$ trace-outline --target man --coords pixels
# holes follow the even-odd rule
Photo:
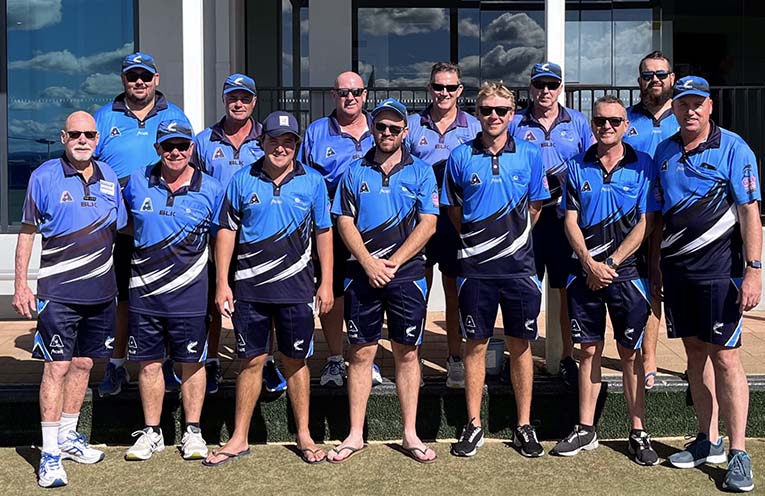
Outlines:
[[[304,462],[313,464],[324,461],[326,455],[314,442],[309,431],[310,374],[305,360],[313,354],[314,308],[322,315],[327,314],[333,305],[332,284],[332,238],[329,201],[321,174],[294,159],[300,141],[298,123],[292,114],[276,111],[264,120],[260,143],[265,155],[256,162],[236,173],[227,187],[225,200],[218,219],[220,227],[216,248],[217,281],[216,304],[221,314],[233,318],[241,369],[237,379],[234,433],[220,450],[212,452],[202,464],[215,467],[249,453],[248,436],[252,414],[261,391],[263,369],[268,351],[273,321],[288,385],[287,389],[297,428],[297,447]],[[314,306],[314,278],[311,257],[311,239],[315,235],[319,260],[326,275],[317,291]],[[235,287],[232,293],[228,280],[229,267],[236,251]]]
[[[91,159],[99,139],[95,121],[89,113],[77,111],[68,116],[60,137],[65,149],[62,158],[47,161],[32,172],[24,204],[22,225],[17,244],[15,266],[15,291],[12,304],[17,313],[29,319],[36,309],[38,316],[32,356],[45,360],[39,396],[43,440],[37,482],[42,488],[67,485],[67,475],[61,463],[65,458],[88,464],[96,463],[104,458],[103,452],[90,447],[83,436],[77,432],[77,424],[94,359],[110,356],[114,340],[115,298],[117,291],[111,257],[117,229],[125,226],[127,220],[116,175],[108,165]],[[27,274],[36,229],[42,234],[42,253],[37,284],[37,303],[28,283]]]
[[[465,355],[465,387],[468,421],[458,442],[452,445],[451,451],[454,456],[473,456],[484,441],[480,412],[485,375],[485,357],[489,340],[493,335],[498,306],[502,308],[506,344],[510,354],[510,372],[517,408],[518,424],[514,432],[514,444],[525,457],[537,457],[545,454],[530,421],[533,375],[533,365],[530,341],[537,338],[537,319],[541,303],[541,284],[536,276],[531,230],[538,217],[542,202],[550,197],[539,148],[522,140],[515,140],[507,130],[513,117],[515,102],[512,92],[501,83],[486,82],[477,95],[477,114],[482,130],[475,139],[455,149],[447,162],[441,199],[442,204],[450,207],[450,216],[460,234],[458,291],[461,329],[466,340]]]
[[[435,230],[438,211],[437,185],[430,165],[412,156],[407,148],[402,145],[408,131],[406,106],[390,97],[372,111],[375,146],[360,160],[353,163],[344,175],[331,212],[338,216],[337,223],[342,237],[353,257],[347,267],[345,316],[349,342],[348,391],[351,426],[349,436],[329,452],[329,462],[341,463],[365,448],[363,436],[366,407],[372,384],[370,370],[381,338],[383,321],[386,317],[396,371],[396,387],[402,412],[403,434],[402,448],[416,461],[426,463],[435,461],[436,453],[423,444],[416,432],[416,418],[420,379],[420,366],[417,349],[422,341],[426,311],[425,259],[422,250]]]
[[[568,386],[575,387],[578,379],[576,362],[573,358],[573,346],[565,292],[568,265],[572,252],[564,232],[563,210],[560,206],[562,191],[566,183],[566,161],[576,155],[585,151],[594,141],[586,118],[581,112],[560,105],[557,100],[563,90],[561,67],[551,61],[534,65],[531,72],[529,91],[531,106],[516,114],[510,127],[511,133],[517,140],[525,140],[540,147],[551,196],[544,204],[538,221],[532,233],[537,276],[541,281],[547,270],[550,288],[556,289],[560,300],[560,318],[561,336],[563,345],[560,366],[560,375]]]
[[[334,198],[341,178],[351,163],[360,158],[373,146],[374,142],[371,130],[371,119],[363,110],[366,100],[367,92],[360,76],[353,72],[344,72],[337,76],[331,95],[336,109],[328,116],[311,123],[306,130],[305,139],[300,150],[299,161],[319,171],[324,177],[330,198]],[[334,253],[334,285],[333,289],[336,302],[333,308],[327,315],[321,316],[321,324],[329,350],[327,361],[321,372],[320,385],[325,386],[340,387],[344,384],[346,373],[345,363],[343,355],[343,297],[344,291],[343,282],[346,276],[346,262],[350,256],[336,228],[333,241]],[[373,370],[375,384],[383,382],[376,364]],[[320,269],[316,278],[320,280],[324,274]]]
[[[206,306],[208,299],[208,278],[209,240],[212,220],[222,201],[223,189],[217,180],[190,166],[190,159],[194,151],[192,126],[185,120],[163,120],[159,125],[156,136],[156,152],[161,157],[157,163],[133,172],[124,190],[125,202],[131,214],[135,246],[133,252],[130,297],[128,353],[129,359],[140,363],[139,387],[145,422],[144,428],[134,433],[138,438],[125,455],[126,460],[148,460],[154,453],[164,450],[164,438],[159,426],[165,389],[162,367],[166,346],[172,359],[181,363],[182,375],[181,391],[186,426],[182,440],[181,453],[185,460],[202,459],[208,454],[199,424],[205,393],[205,361],[207,353],[206,328]]]
[[[195,138],[195,151],[192,157],[192,165],[213,176],[226,188],[232,176],[241,168],[254,162],[264,155],[258,141],[263,126],[252,117],[257,101],[257,92],[254,79],[242,74],[232,74],[226,78],[223,86],[222,97],[226,113],[221,120],[198,134]],[[214,303],[215,289],[211,286],[210,316],[211,320],[208,335],[208,356],[206,364],[207,384],[207,394],[217,393],[221,377],[221,370],[218,355],[221,327],[221,316],[217,311]],[[269,356],[264,374],[267,390],[272,392],[286,389],[286,381],[275,365],[273,357]],[[215,265],[211,262],[210,267],[211,272],[210,279],[212,285],[215,281]]]
[[[422,159],[432,165],[438,185],[442,184],[445,165],[451,151],[461,144],[474,138],[481,128],[476,118],[464,112],[456,104],[464,89],[460,81],[460,69],[458,65],[445,62],[433,64],[428,88],[433,102],[421,113],[412,115],[408,119],[409,132],[406,138],[406,144],[414,156]],[[426,247],[427,264],[426,279],[428,287],[432,287],[433,267],[438,262],[445,296],[446,310],[446,325],[448,349],[446,386],[453,388],[464,388],[464,365],[462,361],[462,340],[459,330],[459,321],[456,278],[459,237],[444,206],[440,212],[435,233]]]
[[[124,92],[117,96],[111,104],[104,105],[94,115],[101,138],[95,151],[95,157],[112,167],[123,185],[134,170],[141,169],[156,162],[155,139],[159,123],[164,120],[180,119],[187,120],[181,109],[169,102],[157,88],[161,82],[155,61],[150,55],[140,52],[135,52],[123,58],[121,78]],[[120,233],[117,237],[114,252],[114,263],[118,289],[117,323],[112,356],[107,366],[104,378],[98,388],[101,397],[119,394],[123,385],[129,381],[129,375],[124,367],[127,344],[128,326],[128,290],[133,241],[130,236]],[[166,366],[166,388],[177,389],[178,384],[170,361]]]
[[[660,208],[656,183],[656,171],[650,155],[636,151],[621,140],[630,124],[623,103],[616,97],[608,95],[596,100],[593,108],[592,127],[597,143],[568,162],[567,186],[564,195],[566,234],[578,260],[573,266],[567,287],[567,295],[573,341],[580,344],[583,357],[579,368],[579,422],[572,433],[553,448],[552,453],[563,456],[574,456],[582,450],[593,450],[599,445],[595,428],[595,410],[601,386],[601,363],[606,325],[606,308],[611,318],[622,370],[624,393],[631,422],[628,449],[639,465],[656,465],[659,460],[650,443],[650,437],[644,429],[645,415],[643,376],[640,350],[650,306],[646,275],[636,261],[635,253],[653,227],[654,213]]]
[[[716,125],[710,118],[713,107],[707,80],[696,76],[688,76],[677,81],[674,87],[672,107],[681,130],[656,148],[655,162],[658,166],[663,194],[663,235],[661,261],[668,335],[672,338],[682,338],[688,359],[688,380],[699,425],[697,438],[683,450],[670,456],[669,462],[677,468],[690,468],[705,463],[721,463],[726,460],[722,437],[718,437],[718,410],[725,424],[730,443],[727,472],[722,487],[734,491],[750,491],[754,488],[750,459],[745,450],[745,436],[749,399],[748,383],[741,361],[743,313],[757,306],[761,293],[761,252],[762,238],[759,208],[760,194],[756,158],[747,144],[737,135]]]

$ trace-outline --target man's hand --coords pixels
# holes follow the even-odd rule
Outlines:
[[[369,279],[370,285],[375,288],[381,288],[391,282],[395,276],[398,265],[390,260],[373,257],[370,257],[361,263]]]
[[[319,287],[316,294],[314,308],[318,310],[319,315],[323,316],[329,313],[333,307],[334,301],[333,289],[330,284],[322,283]]]
[[[231,318],[234,310],[234,303],[233,294],[230,287],[227,285],[218,285],[216,292],[215,303],[219,313],[226,317]]]
[[[35,296],[27,284],[17,289],[13,296],[12,305],[14,309],[18,314],[31,319],[33,313],[36,309],[36,301]]]
[[[583,265],[584,268],[587,274],[587,285],[592,290],[599,290],[604,288],[611,284],[618,275],[616,270],[608,266],[605,263],[592,261],[591,262]]]
[[[758,305],[761,297],[761,270],[759,269],[747,268],[743,280],[737,301],[741,313],[748,311]]]

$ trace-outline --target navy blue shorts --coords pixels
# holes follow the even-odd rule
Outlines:
[[[740,347],[742,343],[743,317],[736,302],[742,280],[740,278],[719,280],[699,281],[677,280],[670,277],[664,277],[664,291],[665,313],[668,336],[674,338],[695,337],[704,342],[730,348]]]
[[[116,306],[114,300],[99,304],[82,305],[63,303],[47,300],[38,300],[37,305],[38,312],[37,325],[33,347],[32,356],[47,361],[70,361],[74,357],[104,358],[112,356],[114,337],[113,333],[116,317]]]
[[[408,346],[419,346],[422,342],[426,312],[427,285],[424,278],[414,281],[406,281],[394,282],[382,288],[371,288],[366,277],[356,279],[345,279],[345,317],[349,343],[353,345],[360,345],[378,342],[382,336],[383,318],[387,316],[388,337],[391,341]]]
[[[461,332],[466,339],[483,340],[493,337],[498,308],[502,309],[505,336],[534,341],[538,337],[537,318],[540,311],[542,288],[536,276],[518,278],[506,279],[479,279],[458,277],[457,281]]]
[[[550,288],[565,288],[568,276],[571,272],[572,257],[573,251],[565,234],[564,219],[558,216],[556,205],[542,208],[540,216],[532,231],[534,256],[537,275],[540,281],[544,280],[545,272],[548,273]]]
[[[458,271],[457,252],[460,245],[460,237],[449,217],[447,207],[442,207],[439,214],[435,233],[430,239],[425,247],[426,261],[427,266],[431,267],[438,264],[440,272],[445,276],[454,278],[457,277]]]
[[[347,263],[350,253],[341,237],[339,233],[339,229],[333,223],[333,294],[335,298],[339,298],[343,296],[344,292],[344,288],[343,284],[346,274]],[[316,289],[321,284],[321,268],[318,257],[317,251],[314,255],[314,264],[313,262],[316,284]],[[314,243],[314,251],[316,251],[316,243]]]
[[[268,353],[270,349],[272,322],[275,328],[278,350],[284,355],[293,359],[305,359],[313,355],[314,320],[313,307],[310,303],[296,303],[282,304],[242,301],[237,299],[232,319],[237,343],[237,353],[240,358],[245,359]]]
[[[597,343],[605,340],[606,320],[606,309],[610,316],[616,341],[625,348],[641,349],[646,325],[650,312],[650,296],[647,279],[640,279],[614,282],[603,289],[594,291],[587,287],[586,278],[582,276],[570,276],[567,291],[568,310],[573,343]]]
[[[207,354],[206,316],[180,317],[162,317],[129,311],[128,359],[132,361],[146,361],[163,359],[167,351],[173,360],[183,363],[205,362]]]
[[[120,233],[117,233],[114,249],[113,260],[118,291],[118,302],[125,302],[129,300],[129,283],[131,275],[131,262],[134,249],[134,240],[132,236]]]

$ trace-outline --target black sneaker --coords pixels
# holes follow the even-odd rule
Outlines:
[[[557,443],[551,451],[551,454],[561,456],[573,456],[584,450],[594,450],[599,446],[595,430],[588,432],[582,429],[581,425],[577,424],[571,434]]]
[[[649,434],[642,430],[638,432],[634,432],[629,436],[628,443],[628,450],[630,454],[634,456],[634,460],[640,465],[647,466],[657,465],[659,462],[659,458],[657,454],[652,448]]]
[[[470,457],[475,455],[478,448],[482,447],[484,443],[484,435],[481,427],[478,427],[473,424],[473,420],[472,418],[464,428],[459,440],[451,445],[451,452],[454,456],[465,457]]]
[[[513,445],[517,448],[523,456],[530,457],[540,457],[544,455],[544,450],[541,444],[539,442],[534,427],[528,424],[519,426],[514,430]]]
[[[560,361],[560,365],[559,374],[565,385],[571,388],[576,388],[578,385],[578,369],[577,362],[573,358],[569,356]]]

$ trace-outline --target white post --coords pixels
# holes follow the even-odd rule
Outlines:
[[[195,132],[201,131],[204,127],[204,53],[203,0],[183,0],[182,19],[183,45],[183,107],[185,114],[189,118]]]
[[[545,355],[547,371],[551,374],[557,374],[559,370],[559,364],[562,352],[562,345],[560,321],[560,303],[558,290],[549,287],[549,276],[545,280],[546,307],[545,320]],[[565,74],[565,0],[545,0],[545,24],[546,46],[546,60],[551,61],[561,66],[563,74]],[[559,99],[560,103],[565,105],[565,91],[561,91]]]

